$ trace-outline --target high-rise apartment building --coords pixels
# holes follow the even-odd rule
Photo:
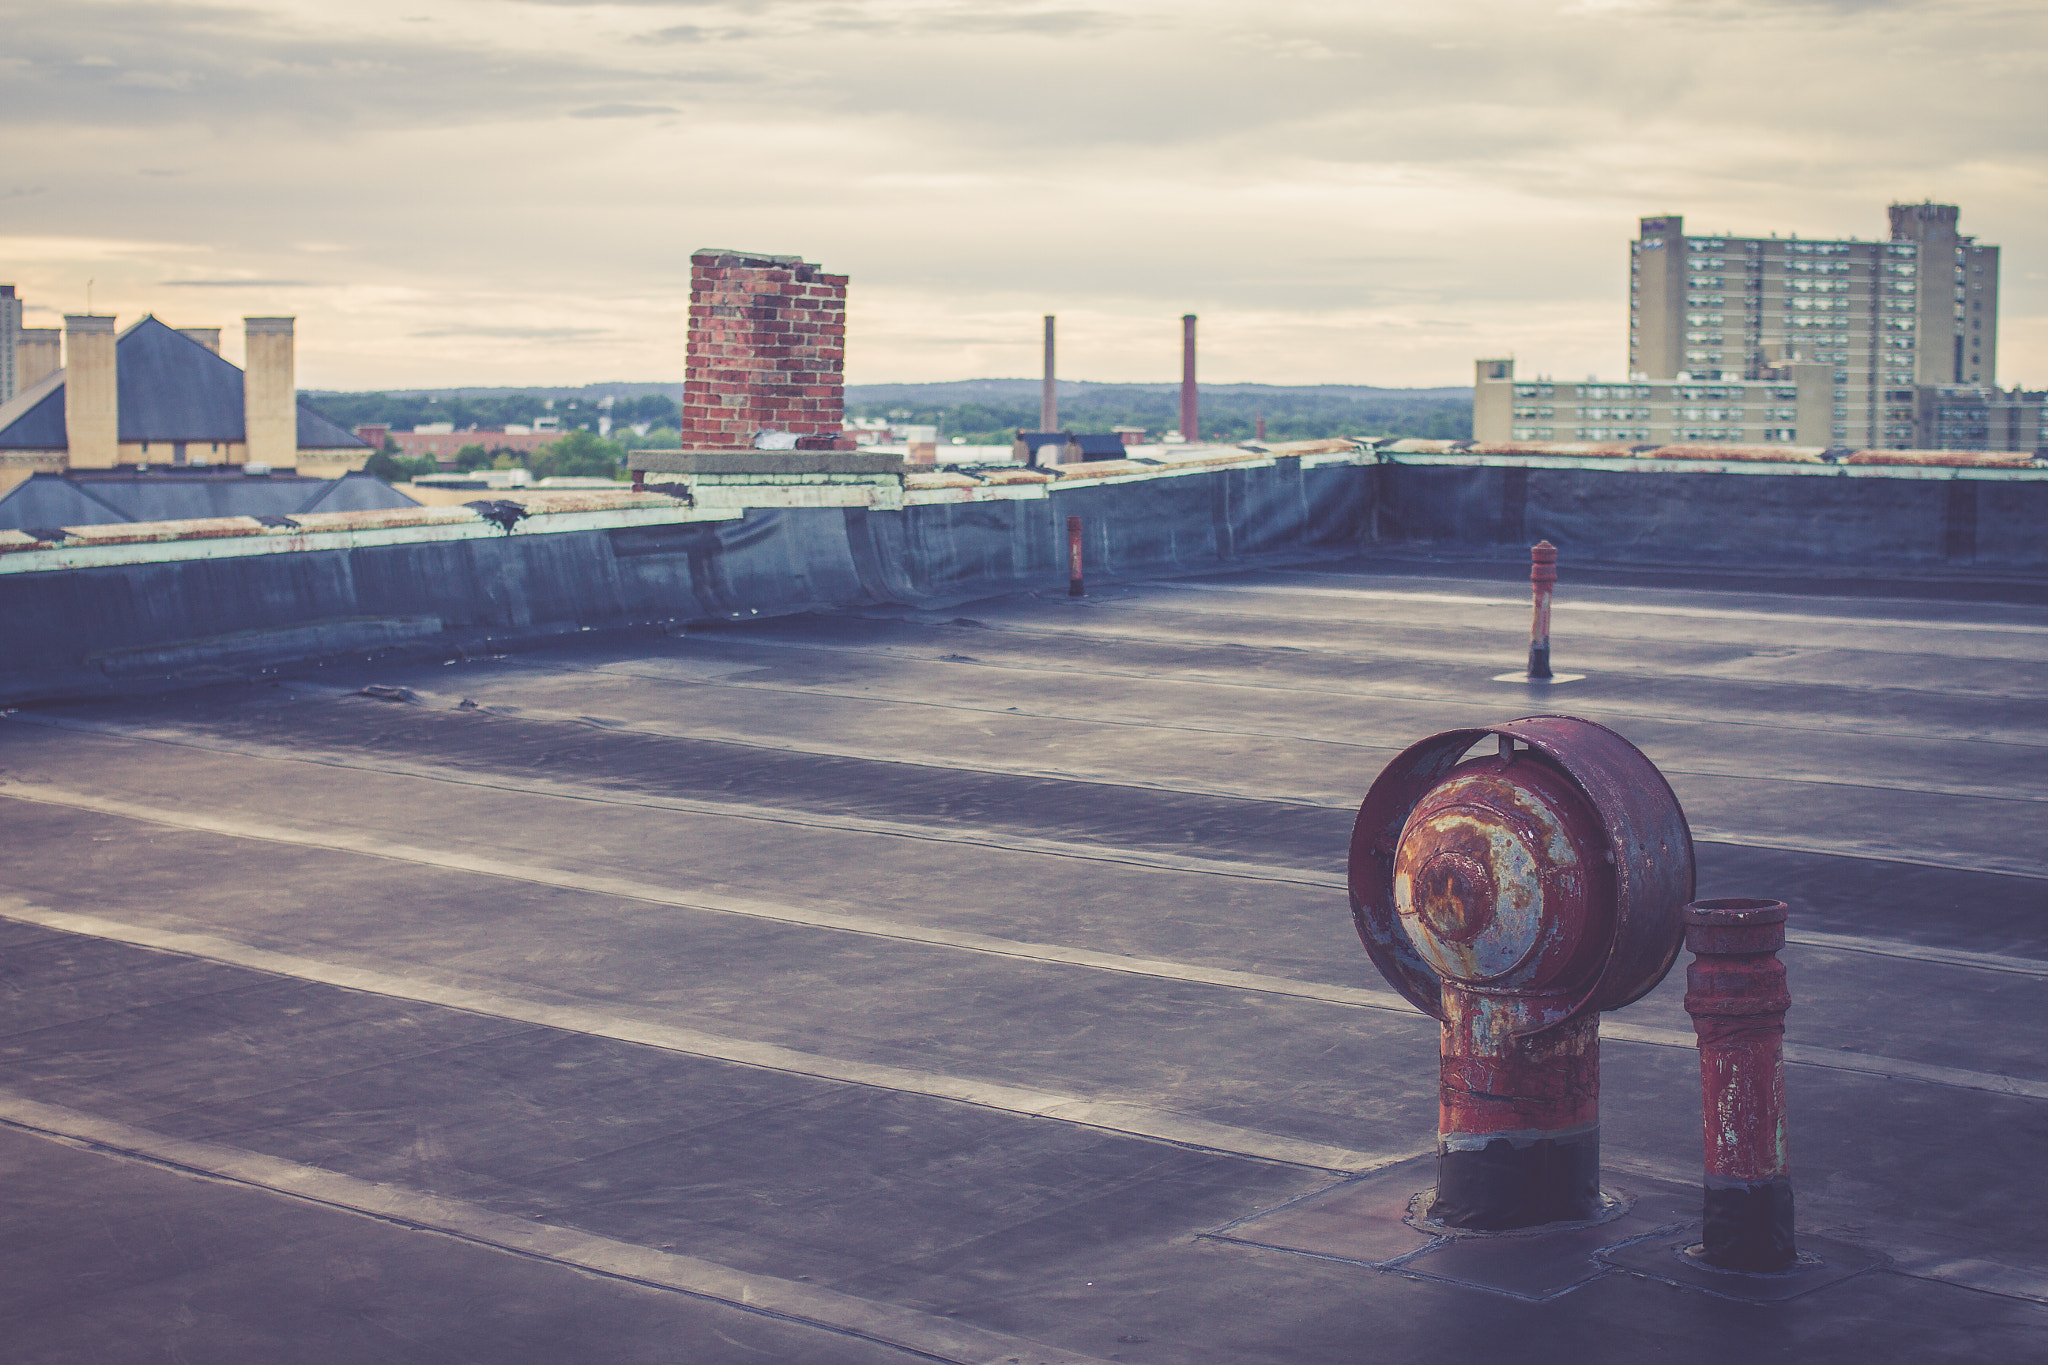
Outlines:
[[[13,285],[0,285],[0,404],[12,399],[18,391],[17,368],[17,343],[21,331],[22,305]]]
[[[0,404],[4,404],[28,390],[61,366],[60,332],[53,328],[23,328],[24,304],[13,285],[0,285]]]
[[[1682,216],[1645,217],[1631,250],[1630,371],[1647,380],[1728,380],[1765,378],[1792,361],[1834,365],[1830,444],[1908,447],[1916,442],[1917,387],[1948,384],[1995,385],[1999,249],[1958,233],[1958,207],[1927,203],[1891,205],[1888,240],[1686,235]]]

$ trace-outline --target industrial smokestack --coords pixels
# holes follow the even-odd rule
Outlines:
[[[245,317],[244,407],[245,411],[245,462],[279,468],[294,468],[297,464],[297,410],[294,361],[294,317]]]
[[[1197,314],[1183,315],[1184,343],[1183,372],[1180,413],[1181,430],[1186,442],[1199,443],[1199,410],[1196,373],[1196,332]]]
[[[1046,315],[1044,319],[1043,372],[1039,431],[1058,431],[1058,406],[1055,375],[1055,315]]]
[[[69,468],[113,468],[119,461],[119,424],[115,321],[111,315],[65,315],[65,409]]]
[[[221,329],[217,327],[185,327],[176,329],[183,335],[206,347],[216,355],[220,354],[220,343]]]

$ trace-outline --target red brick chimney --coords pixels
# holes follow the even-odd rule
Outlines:
[[[757,431],[791,432],[799,449],[855,449],[856,441],[842,433],[846,276],[828,274],[799,258],[706,248],[692,255],[692,289],[682,417],[683,448],[733,449],[754,446]]]

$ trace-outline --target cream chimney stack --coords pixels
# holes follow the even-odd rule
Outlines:
[[[246,317],[244,387],[246,463],[268,465],[275,469],[295,468],[297,463],[297,410],[294,361],[294,317]]]
[[[217,327],[185,327],[176,329],[183,335],[205,346],[217,356],[220,352],[220,341],[221,329]]]
[[[114,316],[90,315],[65,315],[65,410],[69,468],[113,468],[119,461],[119,415]]]

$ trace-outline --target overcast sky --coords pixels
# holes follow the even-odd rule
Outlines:
[[[1060,315],[1063,378],[1154,381],[1178,377],[1179,314],[1201,314],[1205,380],[1462,385],[1476,356],[1512,353],[1530,370],[1619,375],[1625,366],[1627,245],[1642,214],[1677,211],[1698,231],[1883,236],[1887,202],[1928,198],[1961,204],[1964,230],[2005,248],[2000,381],[2048,386],[2048,11],[2039,0],[1418,0],[1414,3],[1181,0],[1007,4],[958,0],[253,0],[241,4],[0,0],[0,281],[17,283],[41,326],[92,301],[100,311],[228,328],[233,357],[243,314],[296,314],[301,385],[344,388],[681,379],[689,251],[707,245],[801,255],[852,277],[849,381],[906,381],[1035,374],[1040,314]]]

